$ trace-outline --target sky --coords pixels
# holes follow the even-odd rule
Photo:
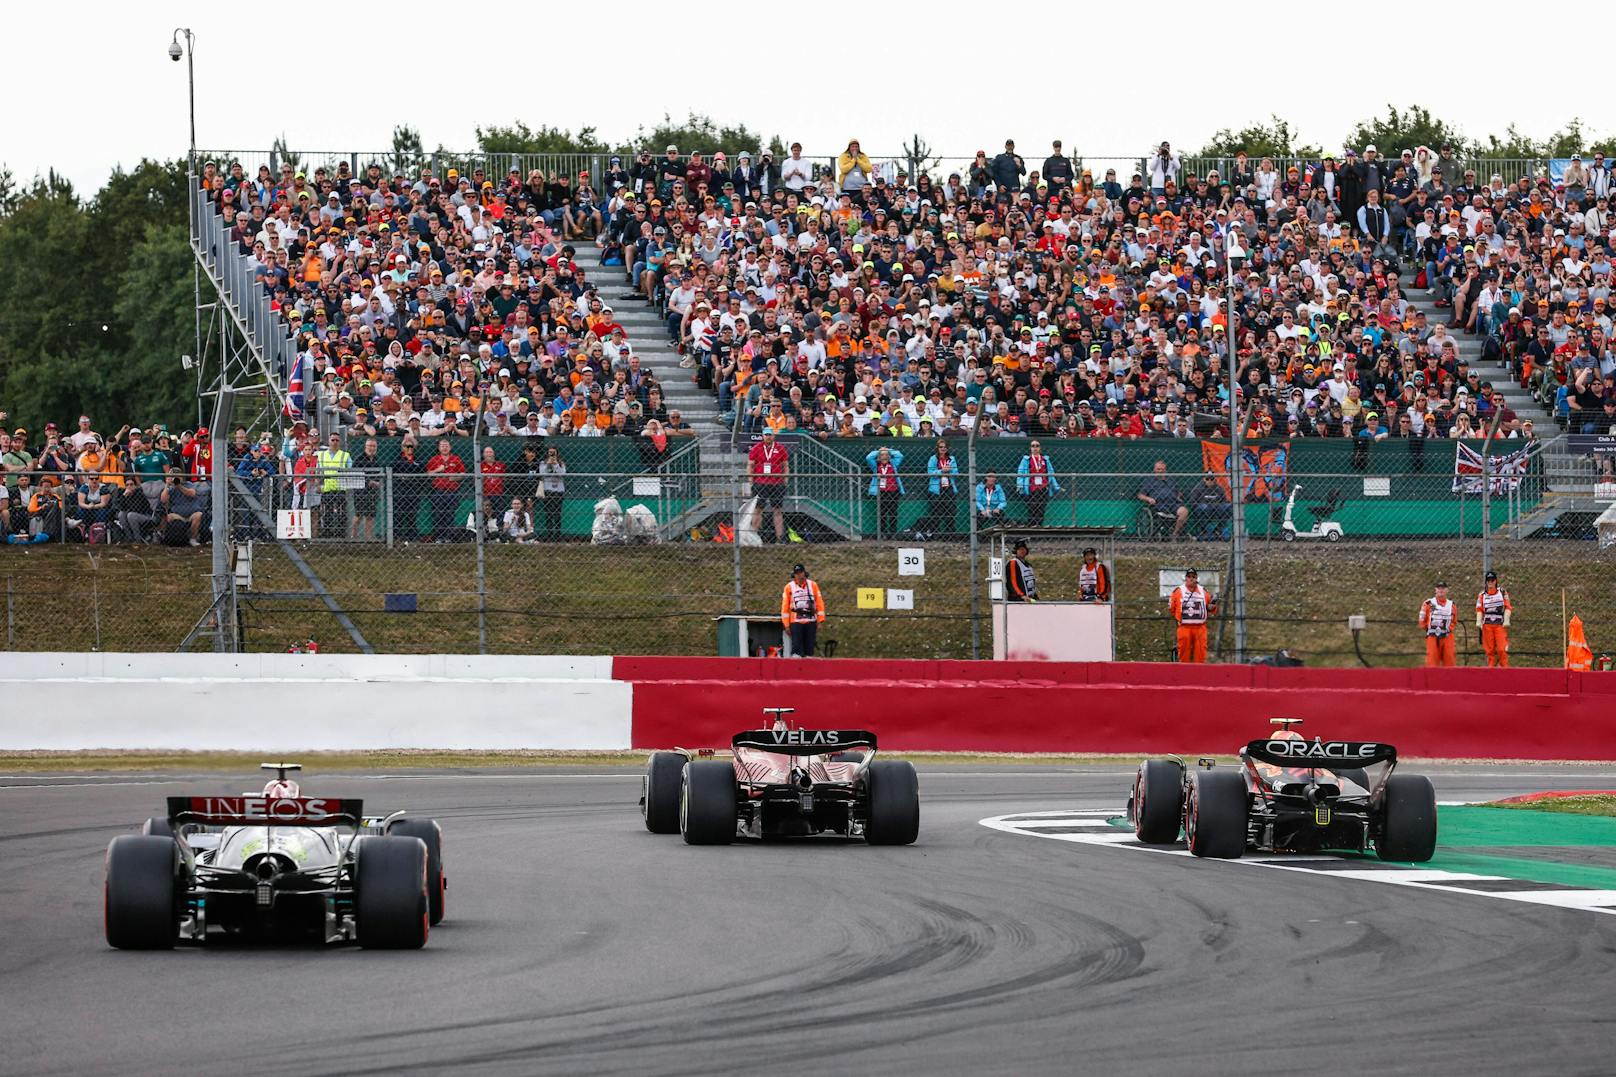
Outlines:
[[[1499,48],[1497,23],[1480,17],[1430,22],[1429,41],[1441,77],[1421,78],[1418,50],[1389,45],[1387,34],[1420,32],[1403,5],[1361,0],[1349,20],[1387,42],[1364,48],[1360,31],[1342,28],[1339,8],[1314,3],[1265,18],[1244,9],[1160,0],[1145,12],[1128,5],[1101,6],[1027,0],[1004,9],[1009,24],[984,34],[976,5],[917,26],[914,3],[819,9],[795,4],[759,5],[679,20],[676,6],[627,0],[591,11],[596,37],[583,19],[477,19],[478,8],[403,0],[376,8],[309,9],[291,20],[270,6],[84,0],[72,8],[68,26],[50,5],[18,4],[7,9],[10,49],[0,69],[0,91],[10,103],[0,138],[0,162],[24,181],[53,167],[89,195],[117,164],[184,156],[188,144],[186,65],[165,55],[176,25],[196,33],[197,138],[203,148],[263,150],[280,134],[299,151],[384,151],[396,124],[416,127],[428,148],[472,149],[475,127],[522,122],[574,129],[591,124],[608,142],[628,141],[641,125],[692,111],[803,143],[808,156],[832,156],[855,136],[874,157],[893,156],[917,132],[941,155],[965,157],[1014,137],[1024,157],[1042,159],[1054,137],[1088,159],[1142,156],[1163,139],[1192,150],[1218,129],[1285,117],[1302,140],[1335,150],[1355,123],[1397,105],[1422,104],[1473,137],[1515,126],[1541,138],[1578,114],[1596,137],[1616,133],[1616,95],[1574,95],[1577,78],[1552,89],[1500,91],[1465,73]],[[312,106],[310,92],[335,97]]]

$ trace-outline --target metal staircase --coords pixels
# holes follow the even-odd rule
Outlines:
[[[230,413],[231,422],[254,429],[273,423],[286,407],[286,382],[296,357],[295,342],[271,304],[267,290],[255,279],[255,267],[248,257],[240,253],[217,209],[191,176],[192,220],[190,243],[200,269],[219,298],[212,308],[213,325],[208,333],[217,343],[217,363],[212,384],[204,391],[211,395],[227,389],[235,394]],[[210,361],[204,354],[197,361],[206,364]]]

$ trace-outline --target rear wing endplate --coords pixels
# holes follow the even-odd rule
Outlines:
[[[1328,741],[1316,738],[1312,741],[1280,738],[1250,741],[1244,750],[1247,756],[1258,761],[1282,767],[1308,767],[1333,770],[1356,769],[1382,763],[1395,763],[1397,751],[1392,745],[1378,742]]]
[[[876,738],[872,732],[857,730],[764,729],[736,733],[732,739],[732,748],[746,748],[797,756],[820,755],[858,748],[877,749]]]
[[[170,824],[193,823],[216,825],[306,826],[361,825],[363,820],[363,801],[359,799],[315,798],[280,798],[249,795],[245,796],[182,796],[166,798]]]

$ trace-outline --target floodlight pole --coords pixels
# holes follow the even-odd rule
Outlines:
[[[1246,661],[1245,523],[1243,506],[1242,451],[1241,441],[1243,418],[1237,399],[1239,366],[1237,348],[1235,295],[1235,261],[1244,258],[1246,253],[1234,236],[1236,225],[1231,221],[1225,234],[1225,258],[1227,273],[1226,310],[1227,314],[1229,386],[1228,409],[1230,431],[1231,503],[1231,570],[1227,598],[1232,607],[1235,632],[1235,661],[1242,664]]]

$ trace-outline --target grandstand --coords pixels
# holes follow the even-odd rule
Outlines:
[[[1357,534],[1436,534],[1467,511],[1430,442],[1495,437],[1531,455],[1526,493],[1508,498],[1504,521],[1519,535],[1592,511],[1601,465],[1569,448],[1563,433],[1607,433],[1616,416],[1616,357],[1610,345],[1610,171],[1602,159],[1525,168],[1404,148],[1351,147],[1337,160],[1190,161],[1157,152],[1130,161],[985,154],[932,168],[866,157],[855,144],[840,155],[782,160],[658,146],[624,159],[375,163],[359,154],[283,162],[207,159],[197,180],[196,246],[268,388],[234,413],[248,435],[224,462],[263,495],[263,509],[314,500],[309,491],[345,491],[326,538],[429,538],[470,504],[476,463],[466,438],[480,422],[497,467],[540,472],[527,440],[553,448],[573,475],[609,476],[625,502],[651,503],[666,539],[732,510],[750,442],[770,426],[794,452],[790,504],[810,536],[861,537],[874,529],[861,489],[873,437],[912,440],[903,472],[922,476],[901,526],[926,538],[962,535],[970,516],[964,475],[943,484],[964,496],[938,508],[930,440],[976,434],[986,465],[1009,472],[1038,437],[1057,472],[1094,480],[1050,521],[1152,530],[1134,489],[1155,460],[1169,458],[1186,497],[1231,426],[1227,371],[1234,366],[1246,436],[1294,470],[1310,458],[1321,474],[1403,476],[1374,512],[1358,506]],[[189,522],[193,500],[205,517],[213,460],[182,432],[123,430],[93,454],[111,501],[79,511],[80,444],[67,460],[42,434],[13,433],[6,524],[11,541],[101,539],[207,541]],[[406,440],[429,462],[442,434],[466,478],[425,479],[395,465]],[[590,530],[589,501],[576,502],[532,538],[579,537]],[[402,534],[352,518],[367,505],[368,488],[391,520],[419,501]],[[186,488],[184,528],[165,520],[164,469]],[[634,473],[686,476],[648,496],[626,481]],[[271,468],[253,463],[246,449],[267,435]],[[1009,516],[1025,519],[1025,494],[1011,480]],[[1237,342],[1228,354],[1230,282]]]

